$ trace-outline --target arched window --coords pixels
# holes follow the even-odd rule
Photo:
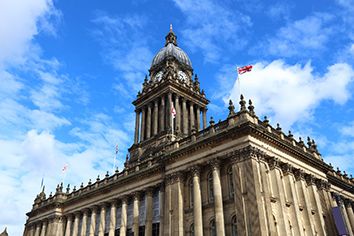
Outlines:
[[[233,216],[231,222],[231,227],[232,233],[231,235],[233,236],[237,236],[237,221],[236,216]]]
[[[235,191],[234,187],[233,176],[232,167],[230,167],[230,169],[229,167],[227,171],[228,181],[228,186],[229,194],[230,198],[233,198],[234,196],[234,189]]]
[[[190,236],[194,236],[194,225],[193,222],[190,226]]]
[[[215,220],[214,219],[210,221],[210,236],[216,236],[216,227]]]
[[[189,205],[191,209],[193,206],[194,199],[193,186],[193,178],[190,178],[189,184],[188,188],[189,186]]]
[[[207,179],[208,181],[208,198],[209,202],[213,202],[214,200],[213,184],[213,177],[212,172],[209,172]]]

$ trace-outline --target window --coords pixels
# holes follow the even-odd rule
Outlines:
[[[213,184],[213,177],[212,172],[209,172],[207,180],[208,180],[208,198],[209,202],[213,202],[214,200]]]
[[[191,209],[193,206],[194,199],[193,186],[193,178],[190,178],[189,185],[189,205]]]
[[[234,236],[237,236],[237,221],[236,216],[233,216],[231,222],[231,228],[232,226],[231,230],[232,234],[230,235]]]
[[[152,236],[158,236],[159,234],[159,223],[153,223],[152,226]]]
[[[214,219],[210,221],[210,236],[216,236],[216,229],[215,220]]]
[[[192,223],[190,227],[190,236],[194,236],[194,224]]]
[[[234,197],[234,191],[235,191],[234,187],[233,176],[232,167],[230,167],[229,169],[228,167],[227,173],[228,179],[228,183],[229,197],[232,198]]]

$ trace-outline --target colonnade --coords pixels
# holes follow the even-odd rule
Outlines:
[[[125,235],[129,227],[128,224],[128,201],[132,200],[133,208],[133,220],[131,229],[134,235],[139,235],[139,229],[140,225],[139,218],[139,210],[140,206],[143,202],[141,201],[143,196],[141,192],[137,192],[131,195],[124,196],[119,199],[114,200],[110,202],[106,202],[96,205],[68,214],[63,217],[60,217],[60,224],[55,225],[53,221],[48,221],[38,222],[30,229],[26,235],[31,236],[50,236],[54,235],[59,236],[103,236],[108,232],[108,236],[114,236],[117,229],[121,235]],[[153,214],[153,188],[147,188],[144,193],[145,197],[145,223],[144,236],[152,236]],[[118,202],[121,202],[121,207],[120,222],[116,222],[117,218],[117,212]],[[109,222],[106,222],[107,218]]]
[[[134,142],[136,144],[148,139],[161,132],[173,129],[174,133],[178,132],[186,135],[190,134],[192,129],[196,129],[196,131],[207,128],[206,117],[207,107],[201,107],[197,104],[177,94],[167,93],[152,101],[140,108],[135,110],[136,116]],[[172,120],[171,113],[172,104],[176,111],[176,118]],[[202,122],[201,119],[201,114],[202,116]],[[172,126],[173,121],[173,127]]]

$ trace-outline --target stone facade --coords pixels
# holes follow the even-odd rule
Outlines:
[[[177,45],[177,38],[171,29],[166,38],[166,43],[154,59],[150,71],[150,78],[146,77],[141,91],[134,102],[136,115],[134,143],[129,150],[124,169],[87,184],[71,190],[69,185],[65,190],[62,183],[58,185],[54,195],[46,196],[44,191],[37,195],[25,226],[24,236],[69,236],[160,235],[318,235],[339,235],[332,208],[338,208],[348,234],[353,236],[354,224],[354,179],[346,174],[334,169],[323,161],[314,141],[309,138],[306,146],[302,140],[296,141],[291,134],[284,134],[280,127],[273,128],[267,119],[261,120],[256,116],[251,100],[247,105],[242,95],[239,103],[241,108],[236,112],[234,104],[230,101],[228,118],[215,124],[211,117],[208,125],[206,116],[208,101],[200,87],[198,77],[193,77],[193,70],[189,58]],[[176,118],[172,114],[172,109],[176,109]]]

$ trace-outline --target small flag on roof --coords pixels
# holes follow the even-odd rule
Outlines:
[[[171,113],[173,120],[176,116],[176,111],[173,105],[173,103],[171,109]]]
[[[250,72],[252,70],[253,66],[251,65],[245,65],[247,66],[239,67],[237,68],[238,74],[241,74],[239,75],[246,73],[246,72]]]

